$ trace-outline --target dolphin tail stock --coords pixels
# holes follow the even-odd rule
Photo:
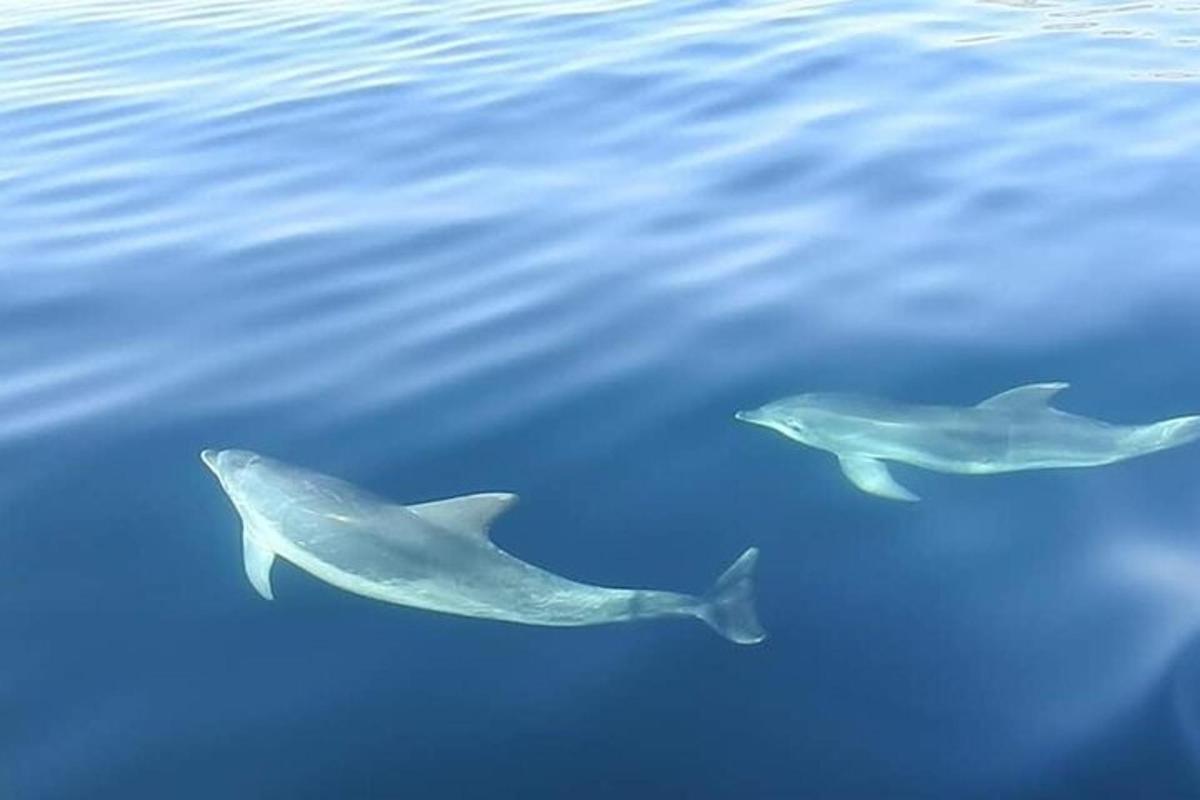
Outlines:
[[[1127,440],[1131,448],[1139,454],[1149,453],[1179,446],[1200,439],[1200,415],[1175,418],[1138,427],[1129,434]]]
[[[754,603],[754,572],[759,553],[758,548],[750,547],[716,580],[711,590],[701,598],[701,605],[696,613],[715,631],[730,641],[741,644],[755,644],[766,638],[766,633],[759,623]]]

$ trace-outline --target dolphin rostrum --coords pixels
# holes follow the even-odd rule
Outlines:
[[[835,453],[846,477],[861,490],[892,500],[916,501],[920,498],[894,480],[883,461],[895,461],[945,473],[984,474],[1025,470],[1103,465],[1187,443],[1200,437],[1200,416],[1188,416],[1145,425],[1119,426],[1063,412],[1050,406],[1050,401],[1069,384],[1059,382],[1026,385],[1000,393],[972,407],[903,405],[864,396],[820,393],[798,395],[767,404],[755,410],[737,412],[735,418],[770,428],[797,442]]]
[[[579,626],[661,617],[696,617],[733,642],[751,644],[765,639],[753,606],[753,574],[758,552],[754,547],[745,551],[703,597],[663,591],[607,588],[574,582],[520,560],[494,545],[487,532],[492,521],[516,500],[516,495],[504,493],[475,494],[409,506],[389,503],[341,480],[276,461],[246,450],[203,450],[201,454],[242,518],[244,566],[251,585],[267,600],[273,597],[269,573],[276,556],[345,591],[390,603],[465,616],[544,626]]]

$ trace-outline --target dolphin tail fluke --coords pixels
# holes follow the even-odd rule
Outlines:
[[[1139,427],[1130,435],[1132,446],[1140,453],[1149,453],[1182,445],[1200,439],[1200,416],[1185,416]]]
[[[760,642],[767,637],[759,622],[754,603],[754,571],[758,556],[758,548],[750,547],[717,579],[714,586],[704,598],[699,615],[708,625],[725,638],[738,644],[751,644]]]

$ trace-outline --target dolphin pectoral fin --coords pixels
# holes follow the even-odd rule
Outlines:
[[[844,474],[856,487],[865,492],[889,499],[912,502],[918,501],[920,498],[897,482],[891,475],[886,465],[878,460],[864,456],[838,455],[839,463]]]
[[[517,501],[518,495],[510,493],[484,493],[451,498],[407,507],[411,511],[435,526],[458,533],[477,534],[487,538],[488,530],[495,519]]]
[[[257,592],[265,599],[272,600],[273,594],[270,582],[270,571],[275,559],[275,553],[259,545],[247,532],[243,530],[243,544],[244,568],[248,579]]]
[[[1022,386],[1011,389],[993,396],[977,404],[977,408],[989,408],[1021,410],[1036,410],[1050,407],[1050,403],[1057,394],[1069,387],[1067,382],[1048,382]]]

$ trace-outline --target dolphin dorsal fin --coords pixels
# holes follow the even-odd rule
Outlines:
[[[1047,382],[1020,386],[995,395],[979,403],[977,407],[982,408],[991,408],[1033,410],[1049,408],[1052,400],[1056,395],[1067,388],[1069,384],[1065,382]]]
[[[482,493],[451,498],[409,506],[408,509],[426,521],[438,527],[459,533],[480,535],[487,539],[491,523],[519,498],[515,493]]]

